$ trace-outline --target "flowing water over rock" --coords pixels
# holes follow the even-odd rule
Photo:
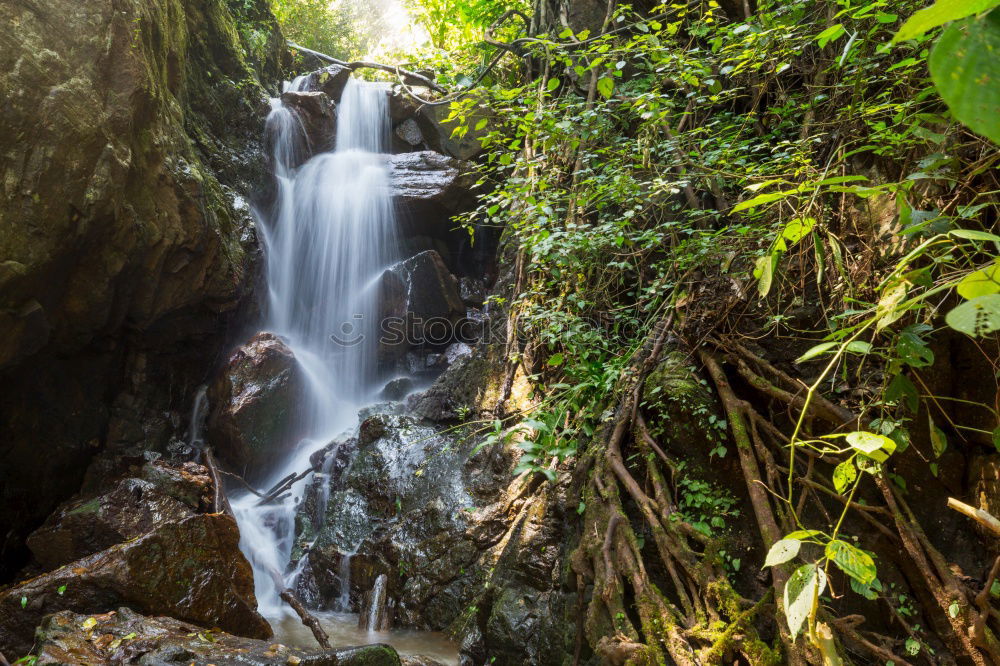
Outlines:
[[[336,131],[316,131],[316,115],[303,110],[306,95],[319,95],[328,104],[325,93],[309,91],[308,76],[290,82],[281,98],[274,99],[266,127],[277,190],[274,208],[260,216],[267,261],[268,302],[265,329],[232,357],[228,384],[215,388],[213,401],[247,409],[247,415],[231,410],[229,431],[265,436],[267,455],[229,456],[245,466],[244,476],[264,488],[273,488],[289,477],[312,471],[270,502],[249,491],[230,498],[241,529],[241,547],[253,566],[260,613],[271,619],[281,640],[308,647],[313,639],[279,597],[283,589],[296,590],[310,560],[302,554],[310,550],[319,533],[303,534],[301,519],[304,499],[319,517],[326,517],[328,501],[347,509],[340,494],[330,497],[349,461],[359,455],[359,410],[374,401],[386,379],[379,376],[378,322],[385,315],[383,273],[399,259],[389,157],[390,129],[385,86],[348,80],[337,108]],[[411,631],[386,632],[390,625],[386,576],[371,594],[360,630],[351,581],[352,555],[361,538],[339,545],[329,573],[334,592],[323,606],[332,610],[318,616],[336,645],[381,642],[395,643],[402,653],[428,654],[442,663],[456,663],[457,647],[443,636]],[[314,139],[335,136],[336,148],[326,153]],[[238,450],[255,451],[253,440]]]
[[[296,418],[305,437],[270,470],[248,470],[268,486],[310,467],[310,456],[356,423],[357,409],[371,391],[376,371],[378,296],[376,279],[394,257],[394,221],[387,169],[383,156],[389,133],[385,91],[381,86],[349,80],[339,110],[336,151],[318,154],[300,167],[295,166],[303,151],[303,138],[296,115],[279,100],[273,102],[267,130],[273,145],[273,165],[278,187],[276,204],[261,226],[266,247],[268,290],[267,328],[285,339],[303,373],[305,386]],[[262,506],[259,498],[249,493],[231,499],[242,531],[242,548],[254,566],[259,606],[264,615],[279,616],[284,612],[275,575],[285,576],[292,549],[294,511],[303,491],[301,482],[283,497]],[[301,86],[299,79],[289,86],[293,91]],[[294,586],[294,580],[284,580],[284,586]]]

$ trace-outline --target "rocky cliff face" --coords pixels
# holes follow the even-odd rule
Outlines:
[[[0,23],[0,336],[0,382],[9,387],[0,399],[0,457],[4,462],[0,532],[0,581],[23,562],[24,535],[61,501],[79,489],[88,462],[101,451],[138,445],[145,449],[162,448],[184,428],[181,414],[224,337],[220,330],[236,311],[253,274],[253,231],[245,193],[259,189],[266,163],[261,150],[261,109],[280,76],[283,41],[265,0],[55,0],[45,3],[19,0],[6,4]]]

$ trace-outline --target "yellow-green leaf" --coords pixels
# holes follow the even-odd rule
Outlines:
[[[841,540],[833,540],[827,544],[825,551],[826,556],[839,568],[845,573],[863,585],[868,585],[876,578],[877,570],[874,561],[871,556],[851,544]]]
[[[1000,292],[1000,259],[996,259],[992,265],[969,274],[958,283],[957,292],[964,298],[968,300]]]

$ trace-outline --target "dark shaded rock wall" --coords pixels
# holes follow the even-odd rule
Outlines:
[[[253,275],[256,246],[246,196],[264,182],[261,139],[267,87],[276,88],[285,52],[281,35],[264,0],[13,0],[0,13],[0,380],[5,387],[0,400],[0,457],[4,482],[0,504],[0,580],[24,562],[23,538],[54,506],[77,490],[93,454],[112,447],[161,448],[182,429],[194,386],[203,380]]]

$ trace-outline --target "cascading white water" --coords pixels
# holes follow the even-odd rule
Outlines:
[[[285,337],[299,364],[308,387],[300,415],[302,431],[310,434],[275,469],[256,472],[271,484],[308,468],[310,455],[356,424],[358,409],[370,394],[376,370],[378,304],[377,279],[394,258],[394,223],[388,171],[383,155],[390,133],[385,87],[351,80],[345,90],[338,110],[336,150],[318,155],[297,168],[302,143],[301,126],[295,115],[276,98],[266,127],[273,149],[273,166],[277,183],[276,206],[260,224],[266,253],[269,300],[266,329]],[[293,545],[295,511],[305,489],[302,480],[283,498],[261,507],[259,497],[249,494],[230,499],[241,530],[241,548],[254,567],[258,605],[264,616],[276,617],[285,613],[279,587],[294,587],[295,572],[287,572]],[[286,90],[301,90],[305,82],[301,77],[286,86]]]

